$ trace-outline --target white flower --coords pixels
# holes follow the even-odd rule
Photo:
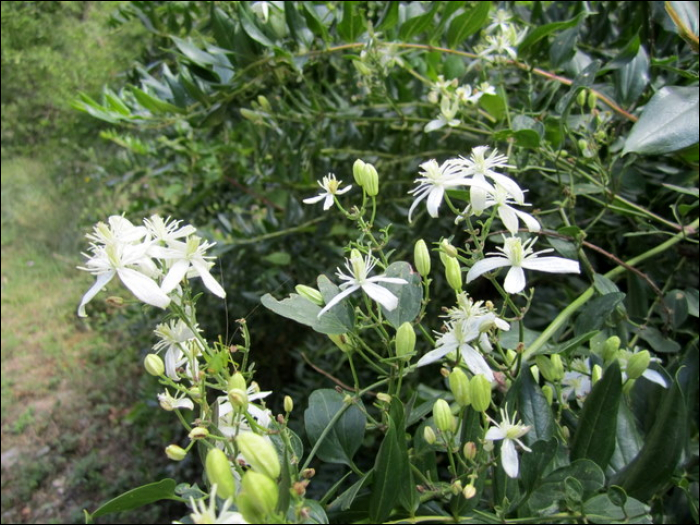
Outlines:
[[[461,164],[454,159],[450,159],[440,165],[433,159],[419,165],[423,170],[420,177],[414,181],[420,185],[408,192],[416,197],[409,210],[408,219],[411,223],[411,215],[419,203],[427,197],[427,207],[429,215],[434,218],[438,217],[438,209],[442,202],[446,189],[466,185],[479,184],[484,192],[494,189],[485,181],[479,182],[468,179]]]
[[[123,283],[138,299],[147,304],[162,308],[169,306],[170,300],[153,279],[145,273],[152,274],[156,271],[153,262],[146,254],[149,248],[149,242],[136,245],[122,243],[116,237],[103,246],[92,244],[93,256],[89,258],[85,267],[77,267],[98,276],[95,282],[82,299],[77,312],[80,317],[86,317],[85,305],[117,275]]]
[[[565,372],[561,382],[562,386],[561,397],[562,402],[566,403],[573,393],[576,401],[580,406],[591,390],[590,367],[587,361],[580,359],[573,359],[570,365],[570,371]]]
[[[524,223],[530,232],[539,232],[541,228],[540,224],[532,215],[514,208],[510,205],[513,201],[510,197],[510,193],[502,186],[496,182],[494,194],[487,195],[484,205],[485,209],[496,205],[498,215],[509,232],[514,235],[518,232],[520,220]],[[470,204],[465,210],[464,214],[468,214],[473,210]],[[522,202],[521,205],[527,205]]]
[[[459,109],[459,101],[457,98],[452,102],[448,96],[443,96],[440,106],[441,108],[441,113],[438,118],[427,123],[424,128],[424,132],[427,133],[440,129],[446,125],[450,127],[455,127],[461,124],[460,120],[455,118]]]
[[[331,300],[318,314],[319,318],[330,309],[346,297],[361,288],[367,295],[390,311],[394,310],[398,305],[398,298],[387,289],[375,283],[382,282],[397,284],[407,284],[407,281],[401,278],[394,278],[381,276],[367,277],[378,261],[369,254],[364,260],[358,250],[352,250],[350,260],[346,259],[346,267],[351,275],[344,274],[338,267],[337,276],[344,281],[339,287],[342,291]]]
[[[85,236],[94,243],[107,245],[112,244],[131,244],[140,242],[147,235],[147,229],[142,226],[135,226],[128,220],[122,216],[115,215],[108,218],[109,225],[99,221],[94,227],[93,232]]]
[[[531,452],[531,449],[524,445],[520,438],[530,430],[531,426],[523,425],[519,423],[512,423],[505,409],[500,409],[502,422],[498,423],[490,417],[489,418],[495,426],[489,427],[484,439],[492,441],[499,440],[504,440],[501,446],[501,463],[507,475],[512,478],[517,478],[519,471],[519,461],[515,445],[517,443],[524,451]],[[512,421],[516,420],[515,414]]]
[[[185,409],[194,410],[194,402],[183,393],[181,397],[173,397],[166,388],[164,393],[157,395],[161,407],[167,411],[172,411],[176,409]]]
[[[208,507],[205,503],[203,498],[196,501],[190,496],[190,505],[193,511],[190,515],[193,523],[198,524],[246,524],[248,523],[239,512],[230,511],[228,510],[234,502],[230,497],[224,501],[218,514],[216,509],[217,503],[216,495],[217,485],[212,484]]]
[[[417,363],[417,367],[421,367],[435,362],[452,353],[457,352],[461,360],[474,375],[482,374],[491,382],[495,381],[493,372],[482,355],[472,346],[468,343],[478,338],[482,334],[479,328],[480,322],[473,319],[469,322],[447,323],[448,331],[437,340],[435,349],[425,354]]]
[[[211,292],[223,299],[227,294],[218,282],[214,279],[209,270],[213,264],[207,261],[215,257],[205,255],[206,250],[215,244],[204,241],[196,235],[187,238],[185,242],[172,240],[167,248],[154,249],[160,258],[174,261],[161,285],[161,289],[167,294],[177,287],[185,276],[200,276],[204,284]]]
[[[339,187],[342,181],[338,181],[333,173],[329,173],[328,176],[323,177],[323,181],[316,181],[319,185],[325,191],[318,196],[305,199],[302,201],[307,204],[313,204],[324,200],[324,204],[323,207],[324,211],[329,209],[334,203],[334,196],[344,194],[352,188],[352,184],[339,191]]]
[[[196,229],[192,225],[188,225],[178,228],[182,221],[170,220],[169,217],[164,220],[158,215],[154,215],[149,219],[144,219],[144,223],[147,230],[155,240],[168,244],[180,238],[188,236],[195,233]]]
[[[504,247],[496,247],[502,253],[489,253],[493,256],[477,261],[468,272],[466,281],[469,283],[485,273],[504,267],[510,267],[504,283],[504,288],[507,293],[513,294],[521,292],[525,287],[526,283],[524,269],[540,271],[551,273],[580,273],[579,262],[559,257],[539,257],[539,254],[551,252],[553,249],[542,250],[534,253],[531,247],[535,241],[535,237],[523,244],[519,237],[514,237],[504,238]]]
[[[504,155],[499,155],[496,149],[486,158],[485,154],[489,148],[485,146],[479,146],[472,149],[471,156],[467,159],[461,158],[459,162],[465,167],[465,175],[472,176],[474,181],[470,193],[470,201],[473,212],[478,216],[485,210],[487,197],[496,193],[495,189],[490,185],[486,184],[486,177],[501,185],[512,198],[519,204],[524,203],[524,193],[515,181],[493,169],[510,167],[507,163],[508,158]]]
[[[154,332],[161,340],[152,347],[157,353],[166,348],[166,352],[164,360],[167,376],[176,381],[180,380],[177,372],[177,368],[188,363],[188,356],[192,347],[196,340],[195,334],[187,325],[184,321],[180,319],[157,325]]]

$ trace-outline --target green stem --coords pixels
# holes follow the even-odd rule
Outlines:
[[[530,346],[523,352],[522,357],[523,363],[531,357],[543,347],[568,320],[571,316],[589,300],[594,296],[595,287],[591,286],[580,295],[575,301],[570,304],[559,314]],[[677,243],[685,239],[689,233],[695,233],[700,223],[700,219],[696,219],[695,221],[665,242],[627,261],[627,266],[634,266],[654,256],[664,252]],[[627,269],[623,266],[618,266],[607,273],[603,276],[610,279],[623,273]]]

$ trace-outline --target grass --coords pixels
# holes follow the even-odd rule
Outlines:
[[[94,280],[89,274],[75,270],[81,261],[82,233],[77,231],[80,213],[75,196],[67,195],[52,184],[51,163],[27,158],[17,158],[2,162],[2,417],[2,523],[81,522],[83,508],[94,510],[100,503],[130,488],[164,477],[161,472],[153,471],[168,465],[162,453],[163,436],[151,431],[155,409],[142,410],[142,389],[156,387],[151,379],[142,377],[138,346],[123,347],[113,332],[105,328],[116,312],[100,311],[87,324],[74,317],[80,298]],[[124,517],[114,516],[115,522],[151,522],[163,519],[155,509]]]

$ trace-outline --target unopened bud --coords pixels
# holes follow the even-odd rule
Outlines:
[[[198,439],[204,439],[209,436],[209,432],[207,428],[200,426],[195,427],[189,432],[188,437],[193,440]]]
[[[234,496],[236,492],[235,482],[230,464],[226,455],[223,451],[217,448],[213,448],[208,451],[205,462],[205,469],[209,483],[217,485],[217,495],[223,499],[227,499]]]
[[[392,396],[388,394],[383,392],[381,392],[376,394],[376,396],[378,400],[384,403],[391,403]]]
[[[233,407],[238,408],[242,410],[246,410],[248,405],[248,400],[247,391],[236,388],[228,390],[228,398],[230,402]]]
[[[431,265],[431,261],[428,248],[424,240],[420,239],[414,244],[414,262],[417,270],[421,276],[425,277],[430,274]]]
[[[110,296],[104,301],[109,305],[118,308],[122,307],[125,303],[124,299],[122,297],[118,296]]]
[[[376,196],[378,193],[378,174],[374,166],[369,163],[365,163],[364,170],[363,179],[365,183],[363,187],[369,196]]]
[[[451,411],[449,404],[444,399],[438,399],[433,406],[433,415],[436,426],[441,432],[453,432],[456,428],[456,421]]]
[[[363,178],[364,174],[364,170],[365,162],[358,158],[353,165],[353,176],[355,181],[358,185],[362,187],[364,182]]]
[[[635,384],[637,380],[635,379],[629,379],[624,383],[623,388],[623,392],[625,395],[629,395],[634,387]]]
[[[267,518],[273,513],[276,508],[279,496],[279,491],[276,483],[266,475],[253,471],[249,471],[245,473],[241,482],[242,489],[236,499],[236,503],[240,512],[247,523],[263,523],[267,522]]]
[[[347,334],[328,334],[328,336],[340,350],[346,353],[353,351],[353,346]]]
[[[651,361],[651,357],[648,350],[644,350],[634,354],[628,359],[626,370],[627,377],[631,379],[636,379],[642,376],[647,369]]]
[[[577,102],[579,106],[583,107],[586,105],[587,97],[587,92],[585,89],[581,89],[578,93],[577,98]]]
[[[553,403],[553,396],[554,396],[552,387],[550,385],[546,384],[546,385],[542,386],[542,392],[546,399],[548,404],[551,406]]]
[[[465,499],[469,499],[473,498],[476,494],[476,487],[472,484],[470,483],[463,489],[462,494]]]
[[[410,322],[404,322],[397,331],[396,340],[395,338],[396,356],[405,362],[411,359],[409,358],[414,352],[416,341],[416,335],[413,327]]]
[[[616,358],[621,342],[620,338],[617,336],[612,336],[608,338],[604,344],[603,353],[603,358],[605,363],[609,362]]]
[[[244,458],[251,466],[256,471],[266,475],[270,478],[275,479],[280,475],[281,468],[277,453],[271,441],[260,435],[249,432],[242,432],[236,439],[240,451]]]
[[[540,377],[540,371],[538,366],[537,365],[534,365],[530,366],[530,371],[535,382],[535,383],[539,383]]]
[[[460,367],[456,367],[451,373],[449,377],[449,383],[450,389],[453,394],[456,401],[461,407],[467,407],[470,403],[469,379]]]
[[[325,305],[324,299],[320,291],[314,288],[304,285],[300,284],[295,286],[295,291],[301,296],[307,299],[313,303],[319,306]]]
[[[427,425],[424,428],[423,435],[424,439],[429,445],[433,445],[436,441],[436,436],[434,431],[431,426]]]
[[[439,251],[441,260],[444,265],[447,258],[455,258],[458,254],[457,248],[450,243],[447,239],[443,239],[440,244]]]
[[[467,460],[473,460],[476,456],[478,452],[477,446],[474,442],[468,441],[470,442],[465,443],[463,449],[463,454]]]
[[[293,411],[294,405],[293,399],[288,395],[284,397],[283,405],[286,413],[290,413]]]
[[[181,461],[187,456],[187,452],[183,449],[177,445],[171,444],[165,448],[165,452],[168,458],[175,461]]]
[[[561,358],[557,353],[550,356],[537,355],[535,359],[537,365],[540,371],[546,379],[551,382],[555,382],[559,381],[563,378],[564,374],[563,364]]]
[[[455,480],[451,485],[450,487],[452,492],[455,496],[461,493],[463,489],[463,488],[462,484],[460,480]]]
[[[228,390],[235,389],[246,391],[247,387],[246,381],[244,377],[240,372],[236,372],[229,378],[228,383]]]
[[[592,110],[596,108],[598,98],[597,94],[593,91],[589,91],[587,102],[590,109]]]
[[[156,354],[148,354],[144,361],[144,365],[147,372],[152,376],[159,377],[163,375],[165,371],[164,361]]]
[[[445,265],[445,273],[447,281],[451,288],[457,292],[461,292],[462,288],[462,276],[459,261],[455,258],[449,257],[444,261]]]
[[[471,406],[478,412],[484,412],[489,408],[491,399],[491,384],[487,378],[482,374],[477,374],[469,382]]]
[[[306,468],[301,472],[301,476],[306,479],[310,479],[314,477],[315,475],[315,469],[311,468]]]
[[[257,100],[263,110],[269,113],[270,113],[272,109],[270,104],[267,98],[263,95],[258,95]]]
[[[595,384],[601,379],[602,375],[602,368],[600,365],[596,364],[592,367],[591,376],[591,384],[593,385]]]

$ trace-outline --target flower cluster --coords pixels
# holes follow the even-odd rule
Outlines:
[[[106,224],[101,221],[87,237],[90,241],[90,254],[84,254],[88,259],[85,266],[78,268],[96,275],[96,282],[83,297],[78,309],[78,316],[86,317],[85,307],[116,275],[129,290],[143,303],[164,309],[171,303],[173,293],[184,278],[200,277],[208,289],[216,295],[223,298],[226,294],[222,287],[212,276],[210,272],[213,257],[206,256],[206,250],[214,245],[193,234],[197,231],[190,225],[180,227],[180,221],[171,221],[155,215],[143,221],[143,226],[136,226],[122,216],[111,216]]]
[[[483,95],[495,95],[495,88],[486,81],[473,88],[470,84],[459,85],[457,79],[445,80],[444,76],[440,75],[433,84],[428,95],[428,101],[439,106],[440,110],[438,117],[426,124],[423,131],[427,133],[438,130],[446,126],[455,127],[461,125],[461,120],[457,118],[464,109],[476,105]]]
[[[487,26],[484,31],[484,39],[486,43],[476,47],[479,58],[487,62],[494,63],[502,63],[508,60],[517,60],[517,47],[522,42],[525,37],[526,31],[519,31],[516,25],[512,23],[512,18],[511,14],[504,10],[498,9],[492,17],[492,23]]]

